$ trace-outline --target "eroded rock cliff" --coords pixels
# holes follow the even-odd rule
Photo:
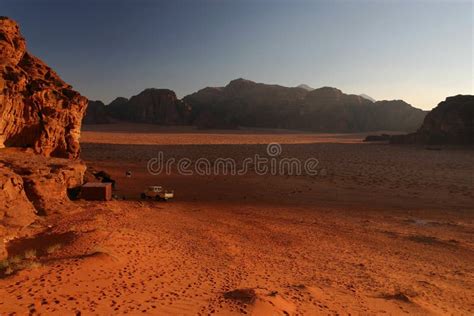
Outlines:
[[[74,158],[78,157],[80,150],[79,142],[81,123],[87,104],[87,99],[74,90],[66,83],[49,67],[26,50],[26,44],[15,21],[5,17],[0,17],[0,147],[31,147],[37,153],[47,156]]]
[[[143,123],[152,123],[166,125],[181,125],[188,124],[190,112],[189,106],[183,101],[178,99],[174,91],[167,89],[145,89],[145,90],[129,99],[121,98],[116,99],[106,107],[109,114],[113,117],[122,120]]]
[[[5,17],[0,17],[0,261],[7,256],[5,244],[10,240],[25,235],[34,230],[33,226],[41,228],[45,215],[53,215],[78,210],[69,197],[82,183],[86,167],[80,160],[63,158],[78,158],[80,151],[79,139],[82,118],[86,109],[87,100],[66,83],[49,67],[40,60],[26,51],[26,44],[15,21]]]

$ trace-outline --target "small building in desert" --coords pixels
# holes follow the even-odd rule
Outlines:
[[[108,201],[112,199],[112,183],[89,182],[82,186],[81,193],[80,197],[85,200],[104,201]]]

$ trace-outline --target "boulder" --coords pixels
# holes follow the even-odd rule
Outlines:
[[[0,17],[0,147],[30,147],[37,153],[46,156],[77,158],[80,151],[79,141],[82,118],[87,106],[87,99],[74,90],[66,83],[49,67],[39,59],[31,54],[26,49],[26,44],[15,21],[5,17]]]

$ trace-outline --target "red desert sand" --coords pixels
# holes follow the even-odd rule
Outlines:
[[[94,126],[82,133],[82,157],[90,167],[107,171],[117,182],[115,194],[124,199],[106,202],[76,201],[81,210],[51,221],[50,235],[12,245],[8,251],[29,258],[30,267],[0,279],[0,314],[87,315],[210,315],[278,315],[387,314],[472,315],[474,311],[474,156],[471,148],[444,147],[429,151],[424,146],[402,146],[362,143],[363,135],[326,135],[267,131],[209,132],[112,125],[102,127]],[[281,157],[294,157],[302,160],[313,157],[319,160],[320,175],[257,175],[253,169],[244,175],[183,176],[175,171],[171,174],[150,175],[146,170],[147,161],[162,151],[165,159],[186,157],[194,161],[202,157],[212,161],[219,157],[232,158],[239,162],[256,154],[265,155],[268,142],[279,142],[282,147]],[[161,185],[175,191],[175,199],[169,202],[141,201],[138,195],[149,185]]]

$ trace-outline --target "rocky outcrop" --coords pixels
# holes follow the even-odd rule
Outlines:
[[[10,168],[4,164],[0,162],[0,261],[7,257],[7,253],[5,244],[8,239],[14,236],[23,228],[31,224],[37,217],[35,209],[27,197],[25,192],[23,179]]]
[[[49,67],[40,60],[26,51],[26,43],[20,32],[17,24],[11,19],[4,17],[0,17],[0,147],[32,147],[35,152],[43,155],[70,158],[78,157],[80,150],[79,139],[82,118],[87,106],[87,100],[66,83]]]
[[[85,164],[79,160],[71,160],[59,158],[47,158],[36,154],[28,150],[16,148],[5,148],[0,150],[0,165],[3,169],[15,174],[16,180],[21,179],[21,184],[16,188],[22,188],[29,202],[38,214],[45,215],[66,211],[70,205],[70,199],[68,195],[68,190],[76,188],[82,185],[84,174],[86,170]],[[0,200],[0,210],[7,209],[10,204],[4,200]],[[19,203],[13,199],[11,203]],[[10,194],[3,191],[0,194]],[[15,204],[15,208],[22,208]],[[17,200],[22,203],[23,199]]]
[[[150,123],[166,125],[183,125],[189,123],[190,109],[185,103],[177,98],[175,93],[171,90],[165,89],[147,89],[127,100],[123,98],[118,98],[106,107],[108,112],[112,117],[121,120],[144,123]]]
[[[13,171],[9,166],[2,162],[0,165],[0,221],[1,227],[20,228],[28,225],[33,222],[36,217],[36,211],[32,204],[28,199],[25,192],[25,185],[22,177]]]
[[[421,127],[414,133],[406,135],[391,136],[391,142],[396,143],[415,144],[413,143],[426,144],[459,144],[470,145],[474,144],[474,96],[470,95],[456,95],[448,98],[442,102],[427,115]]]
[[[83,124],[105,124],[110,123],[110,119],[108,114],[107,112],[106,105],[101,101],[92,101],[90,99],[87,108],[86,113],[83,119]]]
[[[360,132],[382,130],[405,131],[414,131],[420,126],[426,113],[400,100],[374,102],[361,96],[345,94],[336,88],[326,87],[311,90],[303,86],[293,88],[257,83],[243,79],[237,79],[230,82],[227,86],[214,88],[208,87],[185,97],[184,101],[192,107],[192,123],[202,128],[234,128],[238,126],[297,129],[324,132]]]
[[[33,229],[31,224],[39,219],[41,215],[53,215],[78,209],[69,198],[69,194],[82,184],[86,166],[79,160],[62,158],[77,158],[80,152],[79,139],[82,118],[87,105],[87,100],[65,83],[52,69],[26,51],[25,39],[21,36],[17,23],[8,18],[0,17],[0,260],[6,256],[5,242],[26,232]]]
[[[16,236],[29,225],[35,221],[41,216],[68,213],[78,209],[70,199],[69,194],[77,189],[83,182],[83,178],[86,168],[85,164],[78,160],[72,160],[57,158],[48,158],[34,153],[32,149],[4,148],[0,150],[0,261],[2,257],[2,249],[4,249],[4,241]]]

